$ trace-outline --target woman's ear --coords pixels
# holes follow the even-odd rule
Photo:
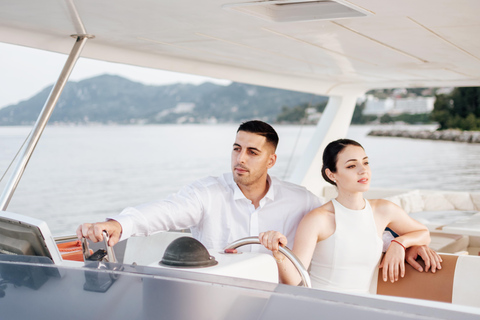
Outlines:
[[[335,174],[331,172],[331,170],[327,168],[326,170],[325,168],[325,173],[326,175],[330,180],[335,182],[336,181]]]

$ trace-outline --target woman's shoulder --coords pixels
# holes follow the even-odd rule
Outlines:
[[[322,240],[328,237],[334,232],[335,228],[335,218],[334,207],[331,200],[323,205],[311,211],[303,218],[298,230],[302,230],[303,233],[308,234],[315,234],[317,242]]]
[[[309,218],[317,220],[318,219],[326,219],[331,217],[335,213],[334,211],[334,207],[332,201],[328,201],[328,202],[319,207],[316,208],[309,212],[306,216],[310,217]]]
[[[377,212],[375,211],[386,212],[395,212],[403,209],[396,204],[388,200],[384,199],[369,199],[368,202],[369,202],[371,207],[372,207],[372,211]]]

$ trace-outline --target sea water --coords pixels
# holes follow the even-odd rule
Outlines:
[[[55,235],[72,234],[80,223],[100,221],[119,212],[125,207],[163,198],[188,183],[209,175],[219,175],[230,170],[230,155],[238,124],[219,124],[215,125],[81,126],[48,126],[38,144],[15,194],[8,207],[9,211],[27,215],[46,221]],[[480,144],[366,136],[373,127],[365,126],[351,126],[347,137],[357,140],[364,146],[369,157],[373,173],[371,187],[456,190],[474,191],[480,189]],[[288,179],[315,130],[315,126],[275,125],[280,137],[277,163],[269,173],[283,179]],[[0,176],[3,174],[30,131],[31,127],[0,127]],[[2,191],[10,176],[11,168],[0,185]]]

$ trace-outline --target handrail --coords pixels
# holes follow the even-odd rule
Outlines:
[[[62,71],[49,96],[47,101],[43,107],[32,131],[28,137],[27,143],[23,149],[23,153],[17,164],[0,197],[0,211],[5,211],[7,208],[20,180],[40,137],[42,134],[49,119],[66,84],[75,64],[87,40],[88,39],[93,37],[89,35],[75,35],[76,39],[75,43]]]
[[[61,73],[50,94],[42,110],[39,115],[32,131],[29,136],[23,149],[23,152],[10,178],[5,186],[4,190],[0,197],[0,211],[6,211],[10,201],[23,174],[34,150],[53,111],[62,91],[66,84],[75,64],[78,59],[87,39],[94,37],[90,35],[74,35],[76,39],[75,43]]]
[[[308,272],[301,262],[296,256],[289,248],[285,247],[279,246],[279,251],[289,259],[296,268],[299,273],[302,280],[304,286],[311,289],[311,280]],[[262,244],[258,238],[259,237],[251,236],[253,237],[248,237],[236,240],[225,247],[224,250],[231,249],[235,249],[241,246],[252,244]]]
[[[55,236],[54,239],[55,242],[64,242],[78,240],[78,239],[77,235],[66,235],[62,236]]]

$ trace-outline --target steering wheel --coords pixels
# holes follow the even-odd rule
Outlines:
[[[291,261],[296,268],[302,280],[303,286],[308,287],[306,288],[311,288],[311,281],[308,272],[301,262],[296,256],[289,248],[285,247],[279,246],[279,252],[280,252]],[[236,240],[225,247],[224,250],[233,249],[246,245],[255,244],[262,244],[258,238],[259,237],[251,236],[253,237],[248,237]]]

